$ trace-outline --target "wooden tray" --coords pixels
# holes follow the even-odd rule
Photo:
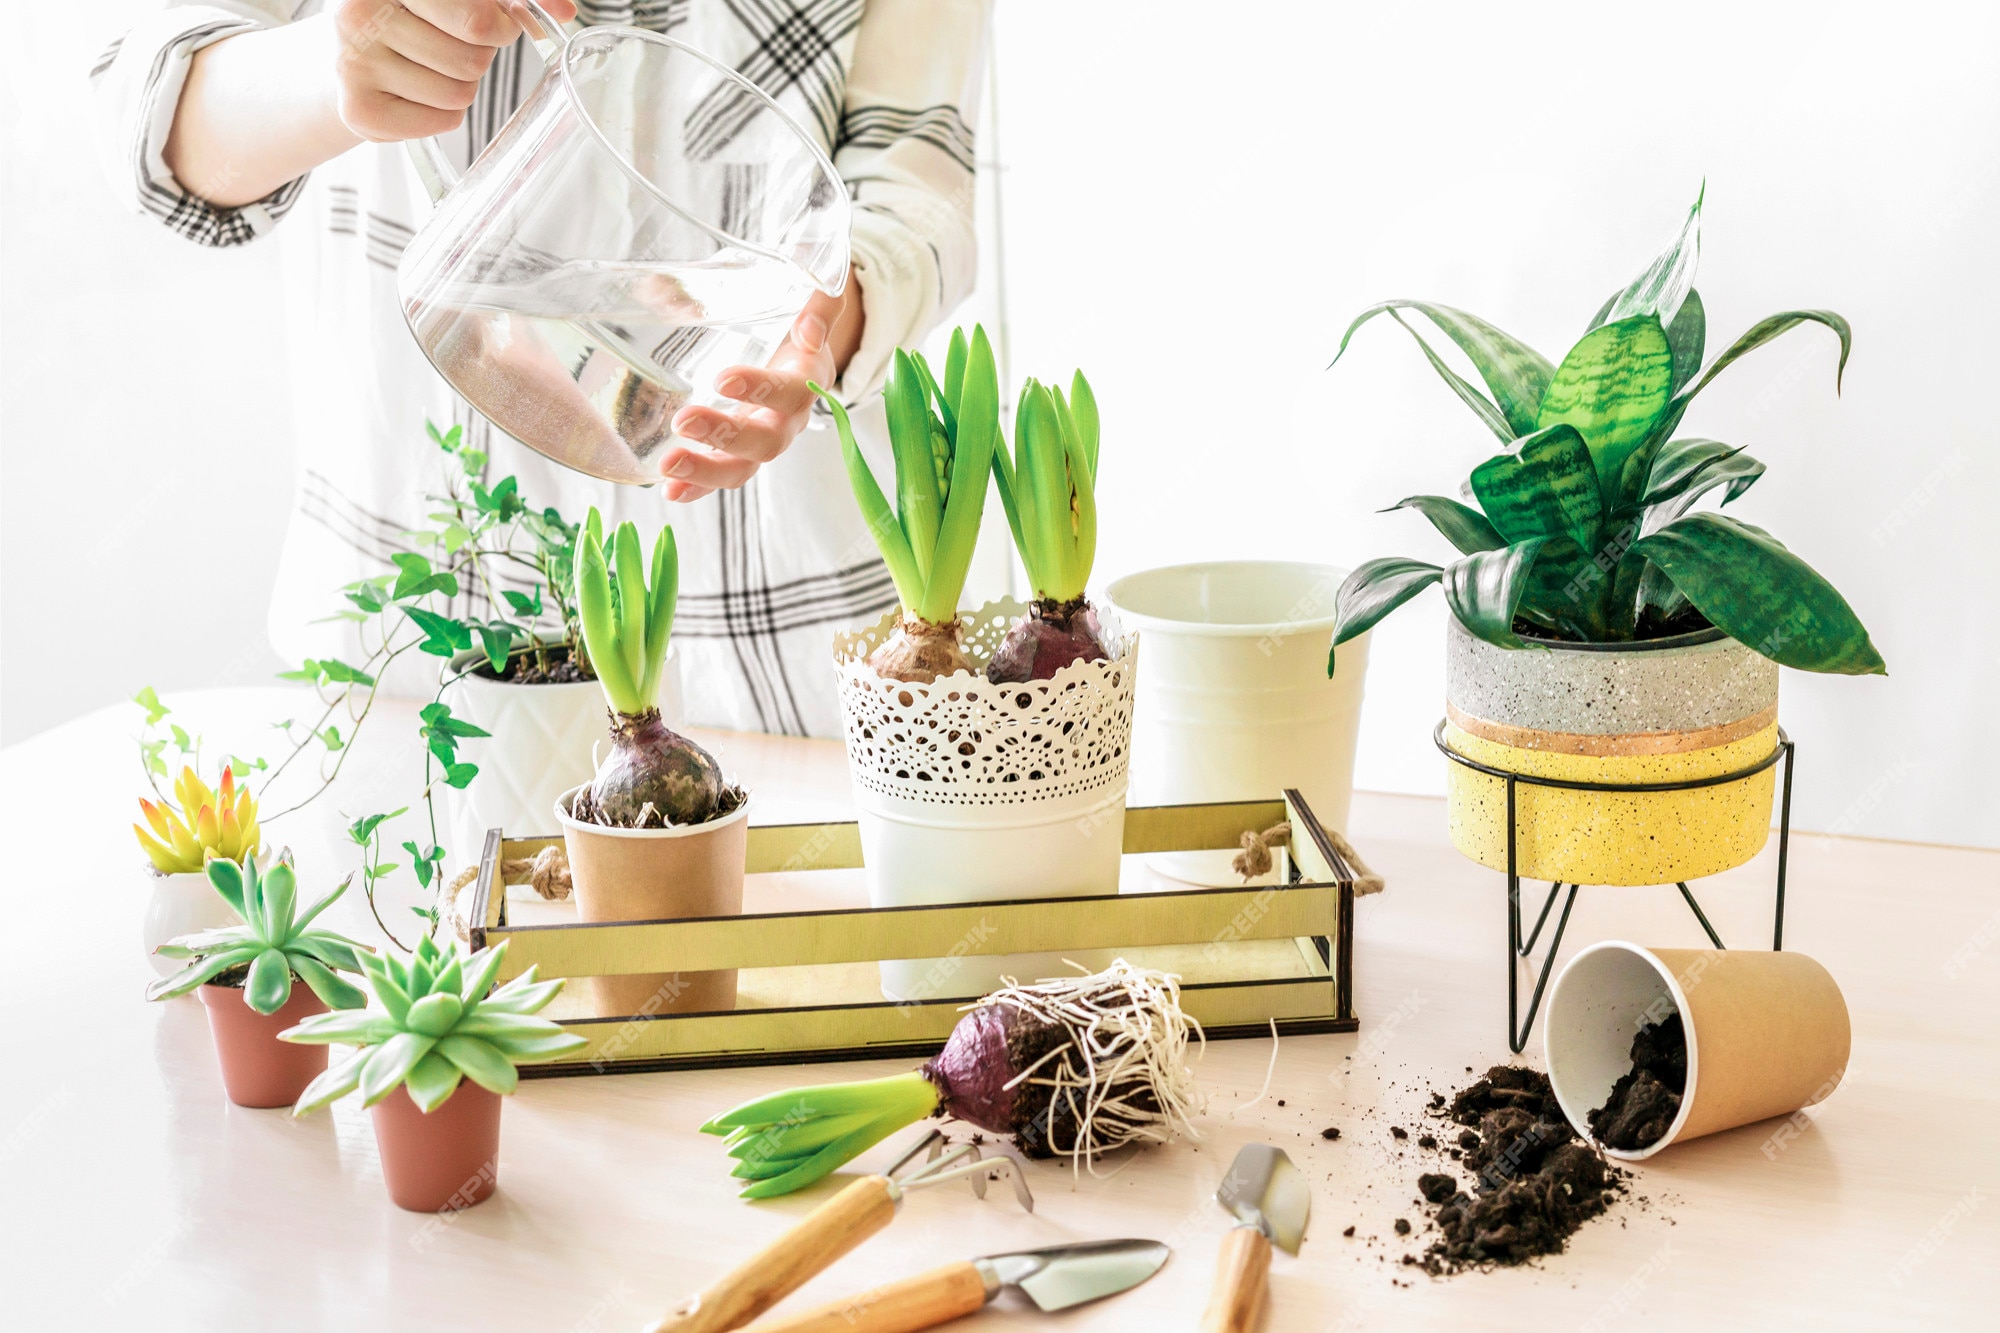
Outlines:
[[[739,969],[737,1008],[719,1012],[590,1017],[583,994],[565,995],[547,1013],[592,1043],[573,1060],[522,1067],[528,1077],[930,1055],[942,1047],[968,999],[962,995],[899,1002],[882,997],[876,965],[879,959],[945,957],[975,938],[981,954],[1110,949],[1134,962],[1180,975],[1184,1007],[1213,1039],[1299,1034],[1353,1031],[1352,931],[1355,884],[1372,874],[1346,844],[1329,835],[1295,789],[1279,800],[1127,808],[1123,826],[1124,871],[1119,895],[873,909],[867,907],[859,831],[855,822],[753,826],[749,829],[743,916],[604,923],[578,923],[571,906],[507,893],[502,861],[529,857],[560,838],[487,836],[469,916],[474,949],[509,941],[503,979],[537,965],[542,978]],[[1162,878],[1144,866],[1148,853],[1235,849],[1246,830],[1261,830],[1287,819],[1292,825],[1291,847],[1277,849],[1275,882],[1200,889]]]

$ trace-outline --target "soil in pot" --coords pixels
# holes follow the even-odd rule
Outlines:
[[[1438,1276],[1474,1268],[1517,1265],[1564,1248],[1568,1237],[1591,1218],[1602,1214],[1622,1190],[1623,1175],[1570,1128],[1545,1074],[1519,1066],[1495,1066],[1482,1078],[1456,1093],[1444,1112],[1462,1128],[1455,1141],[1460,1164],[1473,1175],[1469,1183],[1442,1171],[1420,1175],[1417,1190],[1429,1204],[1441,1237],[1421,1256],[1406,1256],[1404,1261]]]
[[[567,645],[554,644],[538,652],[532,649],[521,649],[509,658],[504,672],[494,672],[487,661],[476,667],[473,673],[484,679],[513,684],[567,684],[591,682],[597,678],[582,668]]]
[[[386,1185],[393,1203],[406,1210],[431,1213],[461,1210],[485,1201],[496,1189],[502,1097],[464,1079],[444,1103],[428,1114],[419,1109],[402,1086],[370,1110]]]
[[[227,1094],[236,1105],[254,1108],[286,1107],[294,1104],[310,1082],[328,1067],[328,1047],[281,1042],[277,1034],[311,1016],[327,1012],[327,1006],[301,981],[294,977],[291,995],[285,1005],[271,1015],[260,1014],[245,1002],[242,970],[236,970],[198,988],[206,1010]]]
[[[1587,1118],[1592,1136],[1605,1147],[1622,1151],[1640,1151],[1659,1141],[1671,1128],[1681,1106],[1687,1078],[1687,1052],[1682,1017],[1677,1011],[1658,1024],[1643,1024],[1634,1036],[1630,1054],[1632,1068],[1615,1082],[1605,1104],[1590,1112]]]

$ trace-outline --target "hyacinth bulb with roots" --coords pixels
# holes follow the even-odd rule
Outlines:
[[[1048,679],[1073,662],[1106,660],[1111,656],[1096,611],[1084,594],[1094,562],[1097,522],[1094,494],[1099,432],[1097,403],[1080,370],[1073,377],[1070,397],[1031,378],[1024,386],[1015,417],[1016,457],[1010,458],[1004,443],[993,452],[993,469],[1012,534],[1036,597],[1030,610],[1012,626],[989,662],[986,675],[996,684]]]
[[[993,354],[983,329],[976,326],[969,340],[960,328],[951,337],[943,381],[937,381],[922,354],[896,349],[885,390],[885,411],[894,454],[896,502],[892,508],[860,450],[844,407],[817,385],[812,386],[834,415],[854,496],[898,590],[902,613],[896,629],[867,659],[871,668],[884,678],[922,683],[972,668],[963,650],[958,604],[978,535],[987,485],[986,476],[998,437],[998,380]]]
[[[611,744],[591,783],[577,795],[570,813],[579,821],[623,828],[661,828],[705,823],[735,809],[744,798],[725,781],[716,759],[700,745],[668,728],[655,704],[667,654],[678,586],[677,548],[671,527],[663,528],[655,542],[649,572],[635,525],[625,522],[605,541],[599,512],[592,507],[580,536],[575,566],[576,598],[585,646],[610,708]]]
[[[1027,1157],[1067,1157],[1075,1170],[1094,1170],[1097,1156],[1128,1144],[1165,1143],[1182,1134],[1197,1138],[1189,1119],[1199,1112],[1199,1095],[1187,1061],[1189,1039],[1201,1040],[1201,1027],[1179,1005],[1177,977],[1117,960],[1102,973],[1004,987],[970,1006],[940,1053],[915,1071],[882,1079],[790,1089],[742,1104],[701,1125],[702,1132],[725,1136],[744,1198],[775,1197],[812,1184],[889,1135],[929,1115],[945,1116],[1011,1139]]]

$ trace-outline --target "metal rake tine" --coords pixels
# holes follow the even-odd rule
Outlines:
[[[892,1180],[920,1153],[928,1149],[927,1163],[937,1158],[944,1142],[942,1131],[933,1127],[889,1167],[884,1174]],[[913,1177],[922,1175],[927,1167],[913,1173]]]

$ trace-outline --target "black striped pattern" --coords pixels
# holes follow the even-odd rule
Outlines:
[[[690,0],[580,0],[578,7],[580,21],[585,25],[611,24],[636,27],[666,34],[687,21]]]
[[[796,88],[824,146],[834,142],[847,73],[835,45],[859,25],[864,0],[723,0],[728,10],[756,39],[755,47],[734,66],[739,73],[775,100]],[[687,129],[690,157],[704,161],[728,145],[757,112],[759,107],[734,86],[721,85],[710,91],[689,114]]]
[[[843,114],[839,141],[841,147],[888,148],[900,140],[912,139],[928,143],[944,152],[968,173],[975,169],[974,136],[958,108],[947,103],[916,110],[885,106],[849,106]]]

